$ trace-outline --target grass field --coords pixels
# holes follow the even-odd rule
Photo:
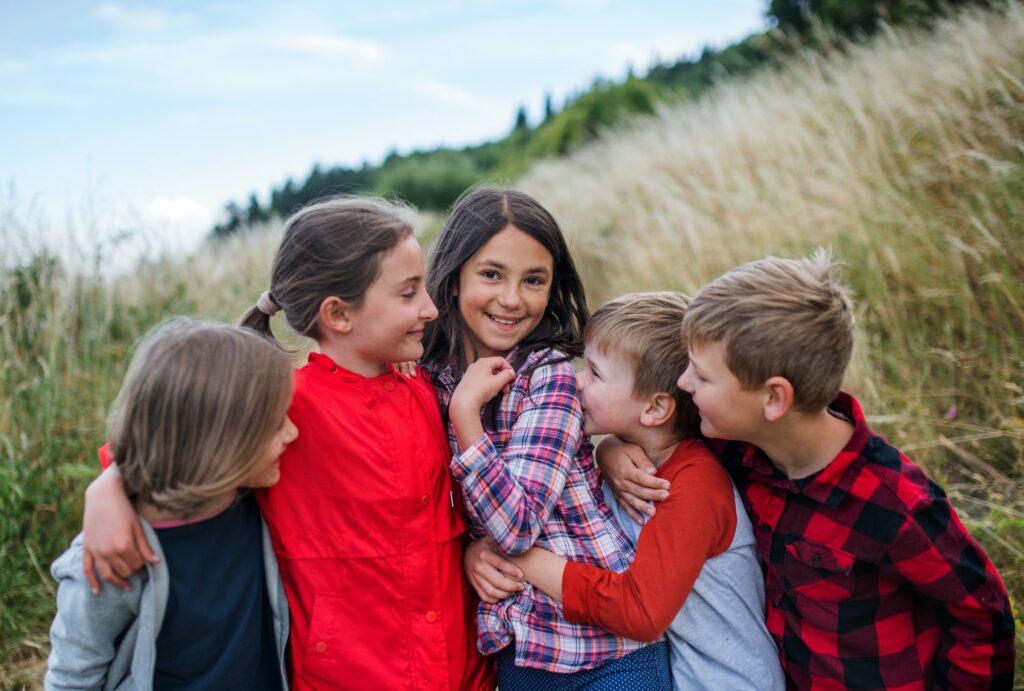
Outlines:
[[[839,45],[826,54],[807,54],[780,71],[762,73],[745,82],[726,82],[698,103],[664,108],[659,115],[606,133],[599,142],[571,156],[537,166],[517,185],[536,194],[555,212],[570,236],[593,306],[614,295],[635,290],[671,288],[690,292],[736,263],[770,254],[798,256],[821,244],[831,245],[857,301],[858,347],[846,386],[864,401],[874,425],[942,481],[969,528],[994,559],[1013,596],[1020,645],[1024,628],[1024,74],[1024,8],[1014,2],[998,13],[967,13],[926,33],[891,32],[866,45]],[[47,565],[67,544],[80,523],[81,491],[96,469],[94,451],[103,438],[103,421],[134,341],[154,323],[173,313],[234,320],[265,287],[279,226],[255,229],[187,258],[150,261],[126,277],[105,278],[101,252],[74,262],[40,250],[20,251],[32,229],[17,207],[0,212],[0,688],[37,684],[54,597]],[[1018,684],[1024,684],[1024,664],[1018,659]]]

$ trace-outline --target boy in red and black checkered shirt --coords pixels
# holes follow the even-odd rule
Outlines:
[[[858,401],[839,389],[853,346],[853,316],[848,296],[831,275],[831,257],[824,251],[804,260],[765,259],[734,268],[702,289],[687,309],[682,336],[689,349],[690,363],[678,382],[701,410],[701,429],[737,484],[753,523],[766,581],[767,625],[779,648],[789,687],[801,689],[852,688],[859,689],[1010,688],[1013,681],[1013,622],[1005,587],[989,559],[965,529],[940,488],[915,464],[868,427]],[[602,463],[614,487],[626,478],[621,454]]]

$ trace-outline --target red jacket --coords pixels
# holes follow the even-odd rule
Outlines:
[[[494,689],[492,666],[475,650],[474,618],[476,602],[463,575],[461,561],[465,524],[460,498],[453,487],[447,467],[450,454],[434,389],[424,373],[411,380],[391,371],[370,380],[336,366],[329,357],[313,353],[308,364],[296,373],[294,399],[289,414],[300,434],[281,457],[281,481],[257,496],[270,531],[293,618],[289,652],[294,689]]]

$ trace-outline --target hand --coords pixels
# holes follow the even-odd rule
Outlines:
[[[650,502],[661,501],[668,496],[669,482],[655,476],[656,468],[639,446],[624,443],[615,436],[609,435],[602,440],[595,452],[595,459],[605,478],[621,505],[632,519],[639,523],[643,522],[642,513],[652,517],[656,510]]]
[[[478,416],[480,408],[500,392],[507,393],[512,382],[515,378],[515,371],[503,357],[483,357],[468,366],[451,399],[450,407]]]
[[[145,537],[142,527],[126,494],[117,467],[112,465],[90,484],[85,493],[85,507],[83,523],[83,570],[93,592],[99,593],[100,583],[96,576],[127,591],[130,587],[128,578],[146,563],[156,563],[160,560],[153,552]]]
[[[522,571],[498,552],[495,544],[489,537],[471,542],[465,547],[463,558],[464,568],[467,578],[483,602],[493,604],[523,590],[524,586],[522,582],[523,575]]]
[[[417,367],[415,361],[403,361],[405,362],[394,363],[394,368],[399,372],[409,378],[415,378],[417,375]]]

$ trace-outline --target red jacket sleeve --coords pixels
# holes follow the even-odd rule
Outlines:
[[[109,442],[105,442],[98,451],[98,454],[102,469],[105,470],[109,467],[113,460]]]
[[[702,444],[678,462],[674,457],[657,473],[671,482],[670,494],[657,508],[656,514],[641,531],[635,558],[630,568],[621,574],[574,562],[567,563],[562,579],[564,612],[567,620],[600,626],[616,634],[640,641],[655,641],[662,635],[681,608],[706,560],[727,550],[732,541],[736,525],[736,511],[732,485],[725,470]]]

